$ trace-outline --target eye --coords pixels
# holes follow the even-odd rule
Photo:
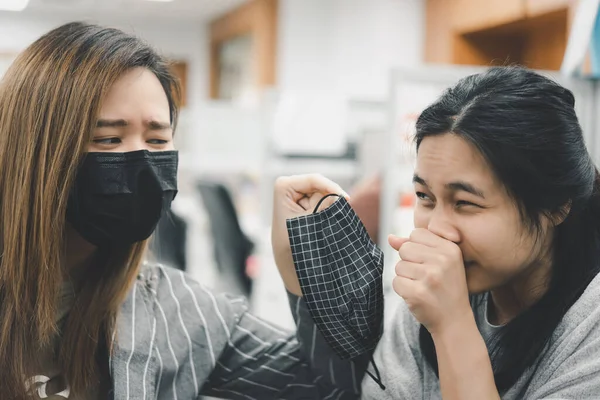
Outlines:
[[[430,197],[426,194],[422,192],[416,192],[416,197],[418,198],[418,202],[423,203],[427,203],[425,204],[429,205],[429,203],[433,203],[433,202]]]
[[[151,139],[147,141],[150,144],[157,145],[161,145],[165,144],[169,142],[168,140],[160,139]]]
[[[467,201],[463,201],[461,200],[456,202],[456,206],[459,207],[470,206],[477,207],[479,208],[480,206],[476,204]]]
[[[116,137],[112,137],[108,138],[97,138],[93,139],[93,142],[96,144],[107,145],[117,144],[121,143],[121,139]]]

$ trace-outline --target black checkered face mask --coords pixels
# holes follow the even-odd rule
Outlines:
[[[384,306],[382,284],[383,262],[383,253],[370,238],[364,226],[345,198],[341,197],[331,206],[319,213],[319,206],[328,195],[321,200],[312,214],[287,220],[287,227],[295,266],[305,302],[316,324],[324,338],[341,359],[352,359],[363,354],[372,353],[382,335]],[[377,369],[374,365],[377,378],[367,371],[382,387]]]

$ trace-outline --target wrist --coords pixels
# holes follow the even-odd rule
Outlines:
[[[493,370],[487,347],[476,324],[474,317],[471,312],[471,317],[466,315],[432,334],[439,368],[440,387],[444,399],[500,399],[495,383]]]
[[[470,336],[474,334],[480,335],[472,310],[469,307],[469,309],[448,321],[443,325],[435,329],[431,329],[430,333],[435,344],[454,343],[458,340],[459,341],[466,336]]]

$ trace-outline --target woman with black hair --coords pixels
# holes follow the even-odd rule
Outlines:
[[[600,176],[586,148],[575,110],[573,93],[553,81],[522,67],[494,68],[461,80],[421,114],[416,125],[417,160],[413,181],[418,199],[414,220],[416,228],[408,239],[390,236],[389,242],[400,253],[393,288],[404,300],[385,330],[374,356],[388,390],[383,391],[369,378],[363,382],[364,399],[519,399],[600,399],[600,280],[597,276],[600,263]]]

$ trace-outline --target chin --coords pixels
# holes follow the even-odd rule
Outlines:
[[[466,266],[466,275],[467,285],[468,291],[470,295],[474,295],[483,293],[488,292],[491,288],[487,279],[485,279],[485,275],[482,272],[481,268],[479,268],[474,264]]]

